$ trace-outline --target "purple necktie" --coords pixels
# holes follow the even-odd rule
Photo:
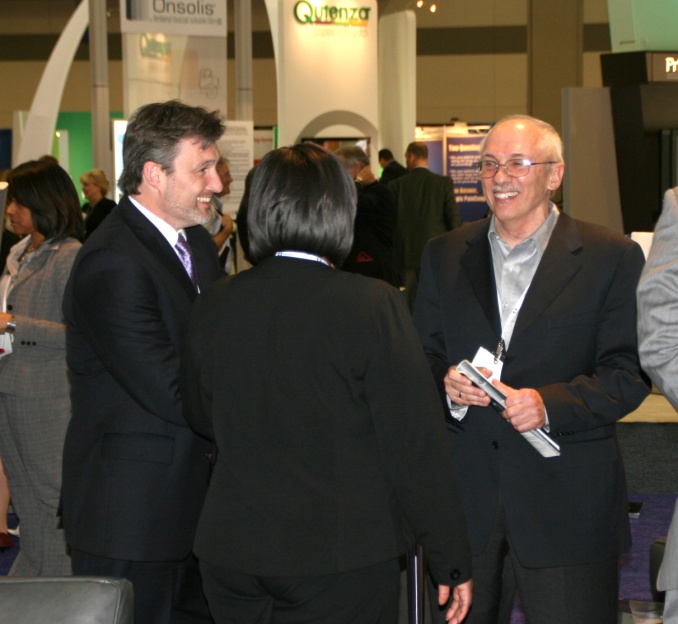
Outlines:
[[[175,247],[178,253],[178,255],[187,273],[195,287],[198,288],[197,277],[190,248],[185,238],[182,233],[179,233],[178,239]]]

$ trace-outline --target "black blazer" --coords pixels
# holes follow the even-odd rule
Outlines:
[[[184,360],[186,416],[199,433],[216,438],[219,454],[198,529],[195,548],[198,557],[229,570],[260,575],[303,576],[341,572],[389,560],[405,552],[408,542],[407,524],[424,546],[437,582],[456,585],[470,578],[470,558],[465,536],[464,521],[455,490],[448,478],[452,471],[436,389],[402,295],[383,281],[335,270],[313,261],[274,257],[245,272],[217,283],[196,304]]]
[[[163,561],[184,559],[191,550],[195,527],[207,485],[209,443],[192,432],[184,419],[178,384],[179,365],[192,304],[197,294],[177,255],[157,229],[125,197],[86,242],[76,260],[66,290],[63,309],[67,324],[67,360],[70,374],[73,415],[66,437],[63,466],[63,512],[67,539],[75,548],[96,555],[127,560]],[[222,274],[211,238],[202,226],[185,229],[192,250],[202,291]]]
[[[114,200],[104,197],[92,209],[89,203],[83,206],[83,210],[87,215],[85,222],[85,239],[89,237],[93,232],[104,220],[110,213],[116,205]],[[89,210],[85,209],[89,206]]]
[[[383,170],[380,180],[381,184],[387,184],[391,181],[408,173],[407,169],[395,160],[391,160]]]
[[[451,178],[436,174],[424,167],[417,167],[408,173],[390,182],[388,186],[395,195],[397,208],[397,221],[394,242],[396,264],[399,270],[419,269],[421,265],[421,257],[425,244],[432,238],[443,234],[461,225],[461,218],[454,194],[454,185]]]
[[[394,196],[387,186],[378,181],[365,187],[357,182],[357,208],[354,226],[354,236],[352,248],[342,266],[343,270],[385,280],[392,285],[399,286],[400,280],[395,265],[393,246],[393,239],[396,222],[396,209]]]
[[[491,408],[471,408],[451,439],[474,554],[483,553],[500,499],[505,507],[507,528],[519,560],[528,568],[590,563],[614,557],[628,548],[630,541],[624,468],[615,436],[615,422],[640,405],[650,389],[641,371],[637,353],[635,288],[644,262],[641,247],[609,229],[577,221],[561,214],[519,313],[502,372],[502,380],[512,388],[537,388],[544,400],[552,432],[563,450],[560,458],[544,459]],[[485,219],[430,241],[424,253],[420,285],[413,315],[440,392],[447,368],[473,356],[481,345],[494,352],[501,332],[490,245],[487,236],[490,221]]]

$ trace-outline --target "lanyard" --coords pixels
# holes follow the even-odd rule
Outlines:
[[[319,262],[326,265],[326,266],[330,266],[329,262],[323,258],[316,255],[303,252],[295,251],[290,251],[287,250],[283,251],[275,252],[275,256],[282,257],[288,257]]]
[[[510,336],[512,336],[514,326],[530,285],[529,283],[527,287],[522,293],[502,327],[501,337],[494,354],[495,365],[499,359],[503,361],[507,347],[505,337],[509,329],[510,333],[508,341],[510,342]],[[501,310],[501,300],[498,292],[498,302]]]

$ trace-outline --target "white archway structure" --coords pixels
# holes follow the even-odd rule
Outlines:
[[[20,146],[16,154],[14,165],[51,153],[57,118],[66,81],[75,55],[89,22],[89,8],[87,0],[82,0],[75,11],[61,34],[44,70],[23,129]]]

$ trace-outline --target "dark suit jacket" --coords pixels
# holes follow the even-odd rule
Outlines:
[[[455,200],[453,182],[450,178],[436,174],[423,167],[418,167],[388,184],[396,197],[397,213],[397,220],[394,244],[397,269],[401,271],[409,269],[418,269],[421,265],[421,255],[426,242],[434,237],[461,226],[461,216]]]
[[[395,558],[408,548],[404,525],[409,523],[426,549],[437,581],[455,586],[471,576],[464,522],[454,487],[447,478],[452,470],[436,389],[402,295],[384,282],[336,270],[314,261],[271,257],[247,271],[217,283],[196,304],[184,360],[187,419],[203,435],[215,437],[220,452],[199,525],[195,549],[198,557],[229,570],[259,575],[304,576],[342,572]]]
[[[92,209],[89,203],[83,206],[83,210],[87,215],[85,222],[85,238],[88,238],[110,213],[117,204],[111,199],[104,197]]]
[[[406,174],[407,174],[407,169],[395,160],[391,160],[383,170],[380,180],[381,184],[387,184],[391,181]]]
[[[644,262],[640,246],[611,230],[560,216],[518,316],[502,373],[502,381],[514,388],[536,388],[544,399],[552,433],[563,450],[560,458],[544,459],[491,408],[471,408],[452,436],[453,454],[465,507],[474,555],[484,551],[500,498],[505,510],[507,528],[519,560],[527,567],[545,567],[598,562],[627,550],[630,541],[624,468],[615,436],[615,422],[640,405],[650,389],[640,368],[637,353],[635,289]],[[417,327],[436,380],[441,385],[448,368],[465,358],[472,359],[480,345],[494,352],[501,332],[490,245],[487,236],[489,219],[464,227],[430,242],[424,253],[419,290],[414,313]]]
[[[87,241],[76,259],[64,298],[64,313],[67,324],[67,360],[71,379],[73,414],[66,438],[63,467],[63,510],[67,539],[75,548],[96,555],[126,560],[167,561],[184,559],[191,550],[195,527],[208,482],[210,443],[196,435],[184,420],[178,384],[179,365],[191,308],[197,293],[177,256],[160,232],[125,197]],[[186,229],[202,291],[221,274],[212,238],[201,225]]]
[[[365,187],[357,182],[357,208],[354,227],[354,238],[352,247],[341,269],[384,280],[397,287],[400,282],[394,259],[393,240],[396,222],[396,211],[395,200],[391,191],[383,184],[376,182]]]

